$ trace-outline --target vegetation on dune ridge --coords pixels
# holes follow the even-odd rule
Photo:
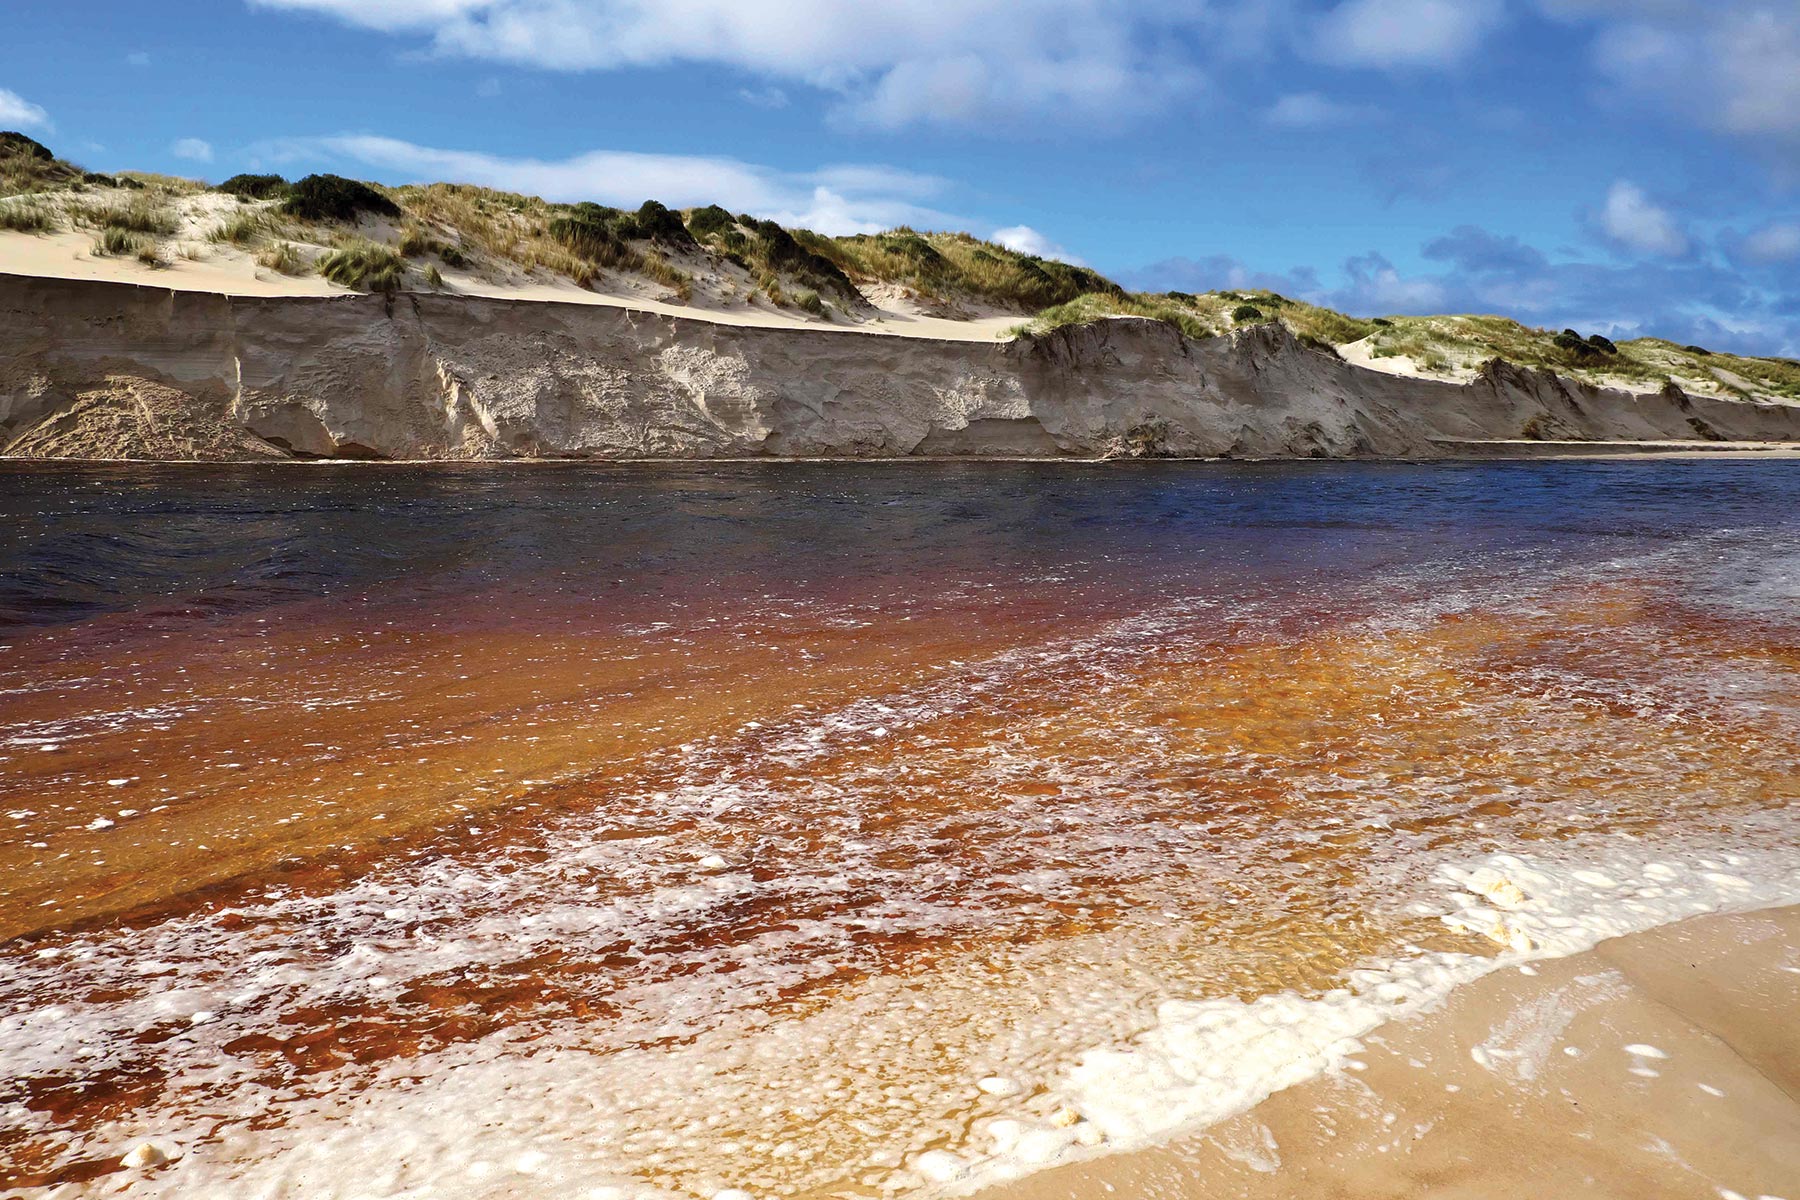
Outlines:
[[[1671,384],[1719,394],[1800,401],[1800,361],[1750,358],[1648,337],[1616,343],[1593,331],[1537,329],[1498,315],[1353,317],[1262,289],[1133,294],[1092,269],[1024,253],[962,233],[897,228],[878,233],[831,237],[711,204],[678,211],[652,199],[631,210],[591,202],[563,203],[466,184],[440,183],[389,187],[322,173],[291,182],[276,174],[237,174],[210,189],[198,181],[133,172],[109,176],[85,171],[25,134],[0,131],[0,230],[32,234],[91,229],[96,254],[133,255],[153,264],[237,247],[267,270],[296,275],[314,270],[345,287],[374,291],[455,286],[462,271],[495,283],[565,280],[564,286],[614,288],[660,301],[725,307],[766,304],[823,321],[875,314],[869,296],[947,317],[1017,313],[1012,335],[1041,335],[1061,327],[1123,317],[1161,321],[1192,339],[1208,339],[1278,322],[1309,347],[1445,378],[1470,378],[1496,360],[1596,383],[1651,389]]]
[[[317,270],[320,275],[339,285],[356,290],[390,294],[399,291],[405,275],[405,259],[393,248],[365,239],[352,239],[318,260]]]

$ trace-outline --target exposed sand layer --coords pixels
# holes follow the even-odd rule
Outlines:
[[[752,327],[646,309],[434,294],[263,297],[0,274],[0,452],[68,457],[187,457],[148,425],[133,435],[117,409],[97,410],[92,428],[74,409],[93,390],[161,384],[246,438],[246,458],[274,449],[298,456],[396,459],[862,457],[1460,457],[1472,454],[1542,453],[1538,443],[1570,443],[1587,453],[1607,443],[1633,443],[1636,450],[1800,441],[1800,405],[1690,395],[1672,386],[1645,396],[1496,362],[1467,384],[1375,373],[1301,341],[1277,323],[1194,342],[1160,321],[1117,318],[1002,342],[830,336],[810,328]]]
[[[1497,1200],[1536,1195],[1567,1197],[1791,1197],[1800,1193],[1800,1028],[1800,908],[1700,918],[1603,943],[1588,953],[1498,973],[1458,991],[1440,1009],[1371,1034],[1350,1066],[1279,1093],[1248,1112],[1163,1148],[1068,1166],[985,1192],[993,1200],[1088,1200],[1423,1196]]]

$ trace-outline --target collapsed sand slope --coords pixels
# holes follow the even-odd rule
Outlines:
[[[1194,342],[1161,322],[1118,318],[1001,343],[845,336],[806,329],[748,327],[622,308],[441,295],[250,298],[99,282],[0,275],[0,444],[11,452],[110,457],[115,428],[88,438],[74,412],[84,392],[141,379],[174,389],[230,427],[294,455],[416,459],[538,457],[608,458],[1209,455],[1264,457],[1443,456],[1518,437],[1693,444],[1800,440],[1800,407],[1689,396],[1672,387],[1652,396],[1599,388],[1500,363],[1466,385],[1374,373],[1303,345],[1278,324]],[[62,421],[54,442],[37,433],[47,421]]]

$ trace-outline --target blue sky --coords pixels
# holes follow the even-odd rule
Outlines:
[[[1136,287],[1189,289],[1261,284],[1360,313],[1496,311],[1545,325],[1664,336],[1760,353],[1800,354],[1800,3],[1792,0],[895,0],[230,0],[177,4],[13,1],[0,51],[0,127],[20,127],[92,169],[150,168],[217,179],[242,170],[334,171],[393,182],[444,177],[614,204],[715,202],[834,232],[890,226],[953,227],[1086,262]]]

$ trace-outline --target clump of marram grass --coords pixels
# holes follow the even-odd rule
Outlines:
[[[71,210],[73,215],[88,224],[99,227],[159,236],[171,236],[179,230],[179,222],[173,210],[165,204],[149,196],[135,196],[123,202],[101,205],[80,205]]]
[[[829,312],[824,302],[817,292],[808,290],[798,293],[794,298],[794,305],[805,312],[818,317],[829,317]]]
[[[1188,337],[1197,340],[1215,336],[1218,332],[1191,309],[1156,296],[1144,295],[1116,295],[1109,293],[1088,293],[1063,304],[1046,308],[1025,328],[1032,334],[1047,333],[1065,326],[1086,324],[1115,317],[1138,317],[1162,322],[1175,328]]]
[[[289,275],[300,275],[306,270],[306,261],[299,251],[292,243],[285,241],[276,241],[259,253],[256,260],[259,266]]]
[[[153,266],[162,264],[156,241],[148,236],[119,226],[106,226],[91,245],[91,252],[97,256],[135,257],[144,264]]]
[[[629,243],[641,234],[635,218],[616,209],[583,201],[549,222],[546,227],[549,236],[576,255],[601,267],[631,270],[643,270],[645,259]]]
[[[48,206],[27,200],[13,200],[0,204],[0,230],[38,234],[50,232],[59,227],[59,223],[53,211]]]
[[[275,232],[279,224],[269,213],[262,211],[237,213],[207,234],[208,240],[218,243],[228,243],[239,246],[248,246]]]
[[[901,283],[926,299],[952,300],[964,296],[1029,311],[1065,304],[1089,294],[1125,295],[1123,288],[1088,268],[1023,253],[961,233],[921,233],[906,226],[882,233],[828,239],[796,232],[795,237],[822,254],[830,254],[850,278]]]
[[[404,279],[405,259],[391,247],[363,239],[355,239],[321,257],[316,265],[318,273],[330,281],[350,289],[389,294],[398,291]]]
[[[682,304],[690,303],[692,296],[692,282],[691,277],[671,264],[659,254],[652,252],[643,255],[640,270],[648,277],[672,289],[675,297]]]

